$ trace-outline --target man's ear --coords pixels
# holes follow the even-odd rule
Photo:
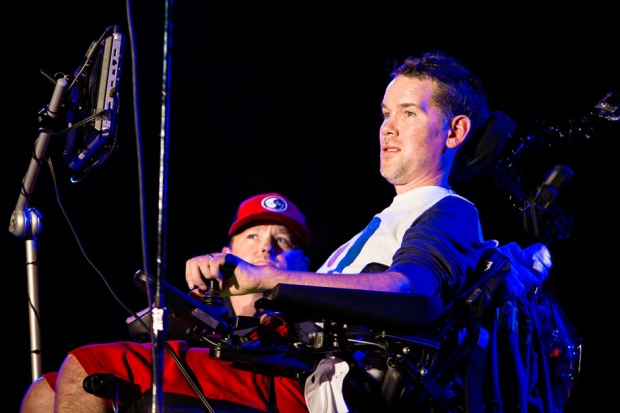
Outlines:
[[[468,116],[462,115],[457,115],[451,120],[450,125],[450,130],[448,138],[445,145],[449,148],[455,148],[463,143],[470,132],[471,128],[471,121]]]

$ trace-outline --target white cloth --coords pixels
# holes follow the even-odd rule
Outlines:
[[[384,264],[389,267],[392,263],[394,254],[402,244],[404,234],[416,219],[440,200],[447,196],[458,196],[452,191],[442,187],[434,186],[426,186],[409,191],[394,197],[390,206],[374,216],[372,220],[365,229],[356,235],[349,241],[336,250],[316,272],[321,273],[344,273],[353,274],[360,273],[367,264],[372,263]]]
[[[342,387],[344,378],[349,371],[349,365],[344,361],[334,356],[330,356],[320,361],[313,374],[306,379],[304,396],[310,413],[345,413],[349,412],[342,393]]]

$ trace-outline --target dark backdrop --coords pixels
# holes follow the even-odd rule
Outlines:
[[[43,228],[37,242],[43,371],[56,370],[68,349],[87,343],[128,339],[125,305],[135,311],[146,307],[146,296],[133,284],[132,275],[143,266],[140,221],[146,222],[150,267],[185,292],[184,265],[187,258],[222,248],[235,206],[251,194],[280,191],[304,210],[314,235],[310,255],[315,270],[330,252],[364,226],[372,215],[392,202],[393,189],[379,176],[377,142],[380,114],[379,105],[392,63],[436,47],[446,50],[478,73],[488,90],[492,107],[511,115],[519,124],[518,133],[525,136],[539,120],[555,122],[583,117],[609,91],[618,90],[617,45],[611,11],[595,4],[543,9],[519,1],[481,7],[455,2],[386,2],[352,6],[300,4],[269,7],[263,2],[222,6],[179,1],[171,9],[170,88],[164,88],[164,2],[133,1],[135,56],[127,42],[122,70],[119,151],[102,167],[77,184],[69,182],[73,172],[62,161],[63,138],[51,139],[47,152],[53,164],[61,200],[88,257],[83,254],[57,202],[51,170],[43,164],[30,203],[43,215]],[[617,123],[607,122],[597,135],[553,152],[576,173],[555,204],[575,219],[568,239],[550,245],[554,259],[551,284],[584,341],[581,375],[566,409],[570,412],[599,411],[611,404],[617,358],[613,355],[615,247],[618,228],[611,195],[620,130]],[[72,74],[88,48],[112,24],[129,35],[126,2],[115,0],[93,6],[77,1],[48,2],[36,4],[12,2],[5,6],[5,19],[14,21],[2,44],[3,109],[5,130],[1,152],[1,211],[8,226],[38,133],[37,113],[49,103],[54,87],[38,70]],[[4,296],[6,366],[12,372],[8,386],[10,411],[15,411],[31,377],[25,241],[5,230],[1,238],[1,270]],[[505,242],[522,239],[521,219],[506,195],[489,183],[468,188],[468,195],[479,205],[487,237]],[[167,191],[159,194],[162,134],[168,142]],[[140,209],[139,162],[143,162],[145,215]],[[162,112],[163,90],[169,92],[169,111]],[[154,264],[158,256],[164,258],[162,266]],[[163,198],[163,215],[157,203]],[[131,78],[135,66],[138,81]]]

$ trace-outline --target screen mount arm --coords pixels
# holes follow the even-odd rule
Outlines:
[[[68,85],[67,79],[59,78],[57,82],[49,105],[39,113],[39,121],[42,125],[39,131],[34,150],[27,172],[23,179],[21,189],[16,206],[11,216],[9,230],[15,237],[26,239],[26,259],[28,282],[31,356],[31,369],[33,381],[42,375],[39,316],[38,269],[36,238],[41,230],[41,215],[37,210],[28,206],[43,160],[44,161],[49,141],[52,135],[52,125],[59,114]]]

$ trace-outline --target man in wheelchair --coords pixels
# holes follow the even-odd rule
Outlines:
[[[539,342],[532,328],[532,316],[537,289],[551,264],[545,246],[536,244],[524,250],[515,244],[497,248],[495,241],[485,243],[476,206],[450,188],[450,178],[458,150],[481,132],[490,118],[486,94],[476,76],[453,58],[435,50],[395,67],[381,103],[383,118],[379,133],[380,173],[396,190],[392,204],[374,216],[367,226],[336,250],[316,272],[296,271],[268,265],[254,265],[227,251],[190,258],[186,267],[186,281],[194,296],[209,295],[211,281],[216,280],[223,297],[265,293],[255,306],[281,314],[264,315],[263,321],[281,336],[253,336],[250,340],[229,346],[229,340],[213,341],[208,350],[176,344],[173,352],[190,368],[194,388],[179,374],[164,375],[163,387],[197,399],[232,401],[239,410],[229,406],[217,411],[254,411],[287,413],[344,412],[553,412],[549,385],[536,374],[538,367],[520,358],[526,348]],[[84,391],[83,383],[91,374],[106,373],[135,385],[129,355],[120,351],[115,360],[99,358],[114,343],[84,346],[70,352],[60,371],[56,388],[56,412],[110,412],[114,407],[109,400]],[[528,283],[518,277],[506,283],[516,267],[531,276]],[[505,361],[502,352],[509,347],[513,362],[488,363],[489,358]],[[128,400],[119,406],[119,411],[141,411]],[[351,102],[330,102],[332,110]],[[146,394],[149,388],[140,384],[137,394]],[[283,343],[291,345],[286,352],[278,351]],[[276,358],[271,369],[268,355]],[[353,79],[341,70],[344,80]]]

